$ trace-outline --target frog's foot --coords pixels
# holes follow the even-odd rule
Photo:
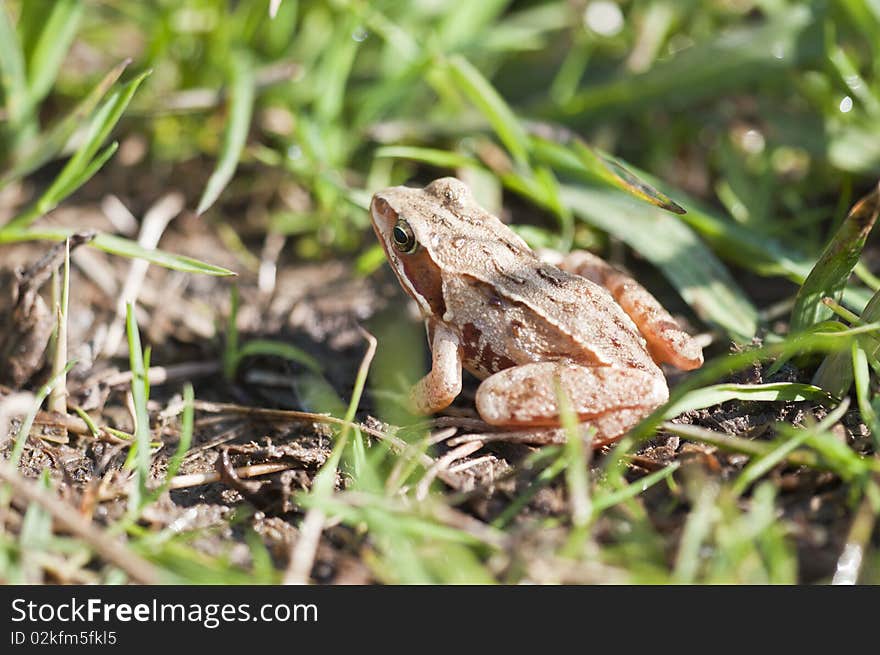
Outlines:
[[[596,429],[595,440],[606,443],[619,437],[669,398],[665,379],[659,369],[651,370],[609,367],[589,367],[563,362],[539,362],[505,369],[485,379],[476,392],[476,407],[483,420],[492,425],[513,427],[560,427],[560,417],[557,399],[557,388],[567,396],[574,412],[579,420]]]
[[[606,288],[615,300],[636,324],[642,334],[646,339],[649,351],[654,360],[661,363],[668,363],[682,370],[690,370],[701,367],[703,360],[702,350],[693,338],[681,329],[673,318],[653,296],[635,280],[598,257],[586,251],[573,251],[557,264],[561,269],[581,276]]]

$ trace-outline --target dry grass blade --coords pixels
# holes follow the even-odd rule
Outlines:
[[[102,350],[106,356],[113,356],[119,347],[125,331],[125,317],[127,304],[136,302],[150,263],[142,259],[134,259],[131,263],[122,291],[117,300],[116,315],[110,327]],[[170,221],[181,212],[184,206],[183,195],[177,192],[172,192],[164,196],[146,212],[138,239],[138,245],[146,250],[154,250]]]
[[[222,480],[222,476],[216,472],[200,473],[177,475],[170,479],[167,484],[167,490],[177,490],[215,483]],[[293,464],[283,463],[267,463],[250,465],[231,469],[232,473],[239,478],[248,479],[281,472],[295,468]],[[98,497],[102,502],[128,496],[132,490],[130,486],[111,489],[103,489]]]
[[[601,177],[613,185],[649,203],[676,214],[685,214],[686,210],[664,194],[639,178],[614,159],[597,153],[584,143],[579,142],[577,148],[578,153],[583,160],[592,161],[603,168]]]
[[[427,497],[432,482],[437,478],[440,473],[449,470],[449,466],[454,462],[470,455],[481,449],[485,445],[480,441],[472,441],[464,444],[448,452],[431,466],[420,481],[416,489],[416,498],[422,500]]]

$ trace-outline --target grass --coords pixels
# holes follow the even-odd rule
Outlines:
[[[227,318],[225,347],[205,344],[222,364],[224,385],[240,384],[250,357],[288,361],[302,396],[317,410],[333,409],[332,449],[306,489],[287,493],[300,537],[286,562],[269,557],[245,502],[229,523],[243,532],[249,561],[199,551],[200,530],[151,529],[143,520],[180,470],[193,437],[196,400],[184,380],[181,405],[160,420],[152,406],[136,308],[129,307],[127,324],[134,423],[127,516],[117,521],[52,531],[61,509],[52,499],[53,477],[31,482],[4,465],[3,480],[31,495],[20,529],[0,531],[0,580],[37,581],[67,552],[78,552],[83,565],[66,576],[83,581],[307,582],[329,530],[343,525],[371,579],[387,582],[474,582],[789,583],[804,579],[798,532],[780,476],[828,473],[842,491],[841,509],[850,519],[842,581],[877,582],[876,502],[878,393],[876,249],[870,236],[880,208],[876,187],[880,171],[880,14],[873,2],[617,3],[625,20],[612,35],[588,25],[577,3],[448,0],[440,3],[282,1],[271,19],[268,2],[228,3],[219,0],[143,3],[115,0],[97,5],[29,0],[0,8],[0,189],[20,189],[29,200],[0,223],[0,252],[22,242],[66,239],[80,227],[58,226],[47,215],[59,206],[74,206],[120,164],[120,144],[142,138],[148,163],[137,170],[177,182],[174,172],[195,161],[204,170],[190,208],[258,263],[271,238],[286,239],[292,260],[356,262],[360,276],[379,275],[384,263],[365,210],[373,190],[455,173],[488,209],[513,213],[513,227],[534,247],[587,248],[625,260],[645,283],[712,337],[706,366],[674,384],[670,400],[606,454],[589,453],[579,441],[535,451],[504,475],[529,481],[509,488],[502,508],[485,520],[470,510],[468,491],[449,491],[444,475],[484,450],[443,462],[427,428],[395,429],[410,421],[393,402],[402,377],[417,377],[423,342],[403,325],[376,325],[378,343],[348,379],[344,403],[330,382],[333,365],[279,338],[239,337],[237,286]],[[101,232],[88,245],[114,256],[138,258],[187,276],[227,276],[243,272]],[[786,407],[806,408],[797,421],[766,422],[766,431],[674,422],[679,415],[722,416],[725,408],[740,408],[746,419]],[[702,467],[682,452],[651,470],[638,469],[644,443],[659,435],[681,437],[697,449]],[[841,429],[862,424],[873,439],[869,448],[840,440]],[[565,498],[564,510],[536,512],[536,499],[552,490]],[[745,458],[720,476],[711,461],[725,453]],[[173,455],[157,457],[169,424],[179,439]],[[680,520],[675,538],[657,526],[657,513]],[[387,421],[371,440],[363,408]],[[105,533],[125,533],[125,552],[106,548]],[[11,452],[18,463],[37,404]],[[797,381],[775,379],[786,365],[798,369]],[[76,60],[81,51],[98,54],[99,65]],[[99,434],[113,427],[92,419],[88,429]],[[167,476],[157,479],[154,467],[165,460]],[[757,384],[743,375],[760,368]]]

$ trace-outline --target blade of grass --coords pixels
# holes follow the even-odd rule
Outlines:
[[[170,487],[171,482],[178,473],[192,442],[194,419],[194,391],[192,385],[188,383],[183,388],[183,408],[178,446],[168,462],[164,479],[161,485],[150,494],[151,501],[157,499],[166,490]]]
[[[546,111],[584,122],[601,112],[620,113],[647,106],[672,105],[680,109],[687,103],[743,86],[750,88],[758,81],[778,78],[793,67],[819,61],[822,55],[822,22],[818,20],[821,9],[799,5],[781,11],[764,23],[722,32],[712,39],[685,49],[663,62],[659,62],[643,73],[634,75],[627,70],[609,81],[589,86],[576,94],[560,108],[550,107]]]
[[[0,178],[0,188],[32,172],[47,162],[59,153],[74,132],[89,116],[101,100],[116,82],[131,60],[126,59],[108,72],[104,77],[68,115],[58,121],[51,127],[43,131],[22,148],[21,152],[17,153],[13,167]]]
[[[566,469],[568,459],[563,449],[551,463],[542,470],[528,486],[525,491],[514,499],[491,523],[493,527],[502,529],[526,507],[539,491],[545,487]],[[559,447],[548,446],[547,449]]]
[[[839,301],[848,280],[880,212],[880,186],[856,203],[841,226],[828,244],[798,292],[791,315],[790,328],[792,332],[798,332],[832,316],[831,310],[821,301],[825,296]]]
[[[135,442],[132,447],[137,450],[135,471],[136,481],[131,489],[127,513],[129,520],[136,519],[140,514],[149,496],[148,486],[150,466],[150,426],[149,422],[146,372],[138,327],[134,315],[133,303],[126,303],[126,328],[129,351],[129,358],[132,375],[131,390],[135,413]]]
[[[12,23],[9,13],[9,7],[5,2],[0,9],[0,82],[3,86],[3,95],[6,105],[6,111],[13,135],[24,119],[28,108],[27,104],[28,94],[25,59],[15,27]]]
[[[805,443],[811,434],[809,429],[802,429],[796,431],[792,438],[786,439],[771,451],[761,457],[750,462],[737,478],[732,487],[731,492],[736,496],[742,495],[748,487],[786,459],[792,453]]]
[[[577,216],[626,243],[660,269],[699,316],[722,327],[733,337],[740,340],[750,340],[757,328],[757,311],[720,261],[699,239],[687,225],[665,211],[650,207],[616,190],[563,186],[562,191],[563,200]]]
[[[197,208],[197,214],[202,214],[215,202],[232,177],[236,169],[249,132],[255,96],[255,86],[253,66],[249,56],[244,53],[240,53],[233,56],[230,71],[230,111],[217,166],[208,181]]]
[[[47,405],[47,409],[51,412],[66,414],[67,408],[67,395],[66,378],[64,371],[68,357],[68,346],[67,342],[68,332],[68,317],[70,282],[70,239],[65,242],[65,254],[61,284],[61,296],[55,308],[57,318],[55,336],[55,346],[53,354],[52,365],[53,378],[57,378],[58,382],[50,393]]]
[[[230,310],[226,322],[223,358],[223,366],[224,376],[228,381],[233,379],[238,368],[239,334],[237,323],[237,319],[240,306],[240,292],[237,284],[230,285]]]
[[[564,455],[566,462],[566,483],[568,491],[572,525],[572,530],[563,551],[567,555],[575,558],[579,556],[589,536],[589,526],[593,513],[590,492],[588,455],[593,450],[585,445],[577,418],[573,410],[568,396],[561,383],[556,380],[555,393],[559,410],[560,422],[566,433],[566,442],[564,446]],[[591,441],[595,431],[591,429],[589,440]]]
[[[344,453],[348,445],[349,434],[365,385],[377,344],[376,339],[368,333],[363,331],[368,344],[367,350],[360,365],[344,420],[344,424],[335,443],[330,455],[315,477],[310,492],[299,500],[310,508],[302,524],[302,529],[309,528],[308,537],[300,540],[293,549],[285,578],[286,583],[305,583],[309,578],[320,536],[327,517],[327,510],[324,504],[332,501],[338,469]],[[360,439],[360,431],[355,428],[356,436]]]
[[[575,138],[572,144],[573,151],[588,171],[607,184],[626,192],[653,205],[677,214],[685,214],[685,210],[667,196],[646,182],[640,179],[616,160],[609,156],[596,151],[580,139]]]
[[[246,342],[236,353],[234,370],[243,358],[250,356],[259,355],[278,357],[298,363],[315,373],[319,373],[323,370],[320,362],[303,350],[285,342],[265,339],[253,339]]]
[[[455,55],[447,61],[447,70],[456,86],[484,115],[504,145],[519,165],[528,169],[528,137],[523,127],[510,107],[490,83],[473,65],[460,55]]]
[[[39,2],[30,1],[23,3],[20,21],[20,31],[24,32],[23,47],[26,59],[29,91],[29,107],[36,107],[46,96],[54,83],[61,65],[77,32],[84,7],[80,0],[52,0]]]
[[[97,233],[89,245],[105,252],[129,258],[141,259],[168,269],[190,273],[224,277],[237,275],[236,273],[225,268],[202,262],[192,258],[167,252],[159,249],[147,249],[132,240],[104,233]],[[51,229],[17,230],[0,230],[0,244],[39,240],[63,241],[77,232],[72,229],[55,228]]]
[[[98,155],[99,149],[118,121],[142,81],[150,74],[148,70],[122,86],[108,97],[91,119],[84,141],[48,188],[33,205],[0,228],[0,236],[6,232],[24,229],[41,216],[51,210],[83,184],[103,165],[116,149],[114,144]]]
[[[23,561],[26,577],[28,573],[27,561],[35,554],[45,552],[52,538],[52,517],[45,509],[37,503],[28,505],[22,521],[18,542]],[[45,492],[51,491],[50,468],[44,468],[39,477],[38,487]],[[32,583],[37,581],[31,579]]]
[[[703,543],[710,533],[718,517],[718,510],[716,504],[720,491],[718,484],[712,480],[703,480],[693,485],[696,489],[692,508],[686,521],[679,545],[673,573],[673,581],[679,584],[691,584],[696,581],[700,566],[701,559],[700,552]]]
[[[813,384],[822,388],[837,397],[842,397],[849,392],[853,379],[852,359],[849,351],[841,351],[827,355],[813,377]],[[858,320],[859,324],[869,324],[880,320],[880,290],[870,298]],[[880,344],[875,339],[870,343],[863,344],[867,353],[872,357],[876,357],[880,348]]]
[[[665,419],[673,418],[688,411],[710,407],[732,400],[751,402],[800,401],[811,400],[823,403],[833,402],[834,398],[824,390],[816,386],[799,383],[784,382],[767,384],[720,384],[701,388],[691,391],[674,403],[668,406],[664,414]]]
[[[595,494],[592,505],[593,518],[597,517],[603,512],[625,501],[636,497],[650,487],[672,475],[681,466],[680,462],[676,461],[661,469],[644,476],[622,488],[602,494]]]
[[[880,421],[871,401],[870,394],[871,390],[867,355],[858,342],[854,341],[851,346],[852,368],[857,401],[862,419],[868,427],[876,448],[880,450]]]

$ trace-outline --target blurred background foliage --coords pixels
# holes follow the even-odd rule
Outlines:
[[[364,200],[374,188],[426,175],[423,165],[401,158],[381,157],[383,145],[425,146],[478,159],[497,172],[509,164],[488,138],[493,121],[456,80],[454,61],[460,56],[488,78],[527,130],[534,122],[571,129],[588,142],[669,183],[667,190],[678,190],[722,210],[721,219],[803,254],[815,255],[852,200],[852,187],[864,187],[880,170],[877,82],[880,7],[872,0],[847,0],[835,3],[764,0],[593,2],[429,1],[381,2],[281,0],[272,20],[269,1],[230,2],[225,0],[94,1],[6,0],[7,13],[20,17],[25,65],[34,90],[12,115],[9,95],[2,150],[8,162],[26,147],[27,141],[83,97],[120,59],[133,59],[125,76],[152,70],[123,120],[122,133],[142,136],[148,160],[157,164],[221,157],[225,143],[246,143],[239,163],[247,168],[224,192],[219,213],[241,208],[248,195],[266,203],[260,221],[271,230],[297,236],[296,251],[302,256],[354,251],[368,238]],[[490,176],[473,174],[481,198],[498,210],[498,185]],[[28,37],[51,15],[54,51]],[[592,245],[598,236],[588,229],[575,230],[578,245]],[[722,256],[736,260],[739,253],[721,241],[712,245]],[[537,242],[546,234],[527,232]]]

